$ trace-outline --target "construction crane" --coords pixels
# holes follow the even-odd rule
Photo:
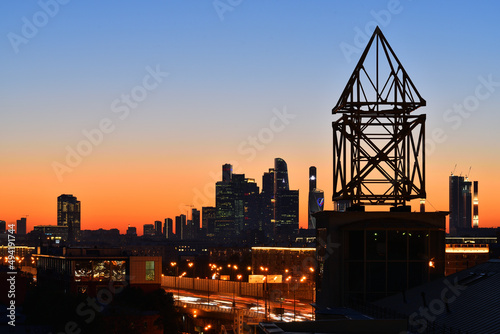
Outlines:
[[[467,179],[469,179],[471,171],[471,167],[472,168],[470,165],[468,172],[468,174],[466,176]]]
[[[455,169],[456,171],[457,164],[455,164],[455,166],[452,172],[451,171],[451,175],[454,175]]]

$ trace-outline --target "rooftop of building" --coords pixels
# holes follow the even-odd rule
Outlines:
[[[470,333],[500,333],[500,318],[498,314],[500,295],[500,259],[492,259],[487,262],[409,290],[405,292],[377,301],[375,305],[396,311],[409,317],[409,324],[417,330],[427,328],[433,322],[439,326],[443,326]]]
[[[105,257],[126,257],[120,248],[96,248],[98,247],[90,248],[82,248],[56,247],[47,248],[39,249],[36,256],[45,257],[60,257],[69,258],[67,257],[75,258],[90,257],[94,258]]]
[[[270,246],[255,246],[250,248],[253,250],[263,250],[268,251],[272,250],[281,251],[316,251],[316,248],[310,247],[288,247]]]
[[[292,334],[296,333],[321,334],[350,334],[354,333],[361,334],[398,334],[402,332],[406,333],[407,325],[406,320],[400,319],[383,320],[373,319],[342,319],[337,319],[287,323],[283,322],[277,323],[259,323],[260,333],[269,333]]]

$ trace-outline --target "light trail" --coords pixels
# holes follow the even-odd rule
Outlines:
[[[222,309],[228,310],[233,308],[233,295],[212,294],[208,297],[207,292],[197,291],[190,291],[164,288],[165,291],[173,293],[174,300],[190,305],[194,308],[200,305],[211,306],[216,306]],[[268,307],[268,318],[272,321],[277,321],[290,322],[294,321],[294,303],[293,299],[287,299],[281,302],[267,301]],[[236,296],[234,298],[236,308],[245,309],[260,315],[265,318],[264,300],[260,298]],[[312,306],[295,299],[295,321],[304,321],[313,320],[313,310]],[[284,308],[283,315],[273,313],[278,308]]]

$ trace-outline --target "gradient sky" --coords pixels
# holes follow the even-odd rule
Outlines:
[[[0,114],[0,148],[1,166],[0,219],[10,222],[28,214],[28,230],[38,224],[56,224],[56,197],[64,193],[76,195],[82,203],[82,229],[117,228],[124,232],[130,223],[142,234],[142,225],[186,212],[190,206],[214,205],[214,182],[221,179],[221,164],[233,163],[237,172],[255,179],[261,188],[263,173],[273,166],[275,156],[288,162],[290,187],[300,191],[300,226],[307,226],[308,167],[314,164],[318,170],[318,187],[325,191],[326,209],[332,209],[332,121],[338,117],[330,114],[339,97],[374,27],[377,23],[428,105],[415,113],[427,113],[427,210],[448,210],[448,177],[456,164],[456,174],[467,174],[471,166],[471,179],[480,181],[480,226],[500,226],[498,214],[500,119],[500,47],[499,4],[495,1],[457,1],[444,3],[431,1],[278,1],[250,0],[190,1],[64,1],[60,4],[54,0],[28,1],[5,0],[0,2]],[[85,148],[83,131],[90,131],[100,126],[107,130],[102,137],[94,137],[95,144]],[[79,148],[88,154],[69,166],[66,162],[68,151]],[[133,108],[121,102],[122,95],[146,93]],[[253,155],[249,138],[260,134],[265,138]],[[294,117],[283,123],[273,118],[285,111]],[[157,83],[146,75],[156,69],[163,73]],[[54,169],[54,164],[68,168],[59,178]],[[453,105],[469,105],[462,116]],[[144,78],[151,91],[144,90]]]

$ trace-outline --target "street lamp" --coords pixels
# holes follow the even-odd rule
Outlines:
[[[210,279],[212,278],[207,278],[207,306],[209,306],[210,290]],[[214,264],[209,264],[210,269],[213,270],[215,265],[216,268],[216,265]],[[212,275],[209,277],[213,277]]]
[[[233,308],[234,310],[236,306],[235,301],[235,295],[236,283],[233,287]],[[238,274],[237,277],[236,277],[239,282],[239,290],[241,290],[241,282],[240,280],[242,277],[243,276]]]
[[[263,284],[263,296],[265,304],[265,307],[264,307],[266,322],[267,320],[267,301],[266,297],[265,292],[267,286],[266,282],[267,276],[265,276],[262,278]],[[258,311],[258,306],[257,309]]]
[[[180,287],[181,286],[177,285],[178,293],[178,300],[181,300],[179,299],[180,297]],[[178,277],[181,278],[183,277],[188,273],[184,272]]]
[[[194,263],[192,262],[188,262],[188,267],[192,269],[191,271],[192,271],[191,273],[193,278],[195,277],[194,272]]]
[[[171,262],[170,264],[172,268],[175,267],[176,269],[176,274],[174,278],[174,289],[177,288],[177,281],[178,271],[178,267],[176,262]],[[179,299],[179,291],[178,293],[178,301]]]
[[[294,320],[295,322],[296,312],[296,305],[295,294],[296,288],[294,288]],[[299,282],[302,283],[306,280],[306,276],[302,276]]]
[[[267,273],[269,268],[267,267],[260,266],[260,270],[264,272],[264,274],[265,274],[263,279],[264,283],[264,292],[265,310],[265,314],[266,322],[268,319],[268,311],[267,306],[268,308],[267,302],[268,302],[267,280]]]

